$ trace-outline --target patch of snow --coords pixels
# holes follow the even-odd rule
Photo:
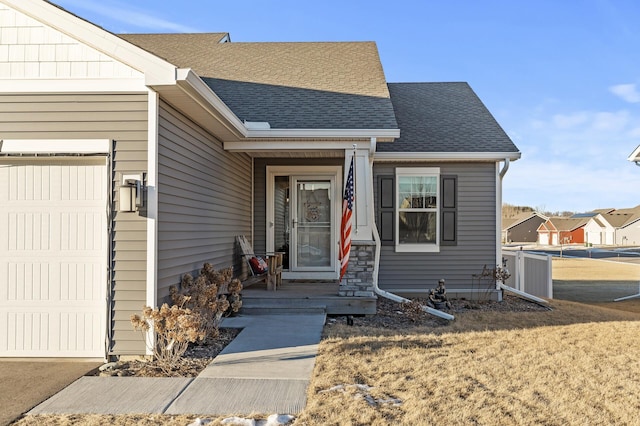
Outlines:
[[[213,420],[208,419],[204,419],[196,418],[194,421],[187,426],[203,426],[208,424]]]
[[[272,414],[266,419],[259,419],[259,420],[247,418],[235,417],[231,417],[223,419],[221,423],[225,425],[236,426],[282,426],[290,424],[295,418],[294,416],[286,414]],[[198,425],[192,425],[195,426],[200,426]]]
[[[240,426],[256,426],[256,420],[254,419],[243,418],[237,417],[230,417],[222,420],[221,423],[225,425]]]
[[[319,391],[319,393],[336,392],[334,391],[345,393],[348,388],[356,388],[356,393],[353,397],[357,399],[364,399],[370,406],[375,407],[382,405],[390,405],[399,406],[402,404],[402,400],[395,398],[385,398],[377,399],[372,396],[369,391],[373,389],[373,387],[365,384],[353,384],[345,385],[343,384],[334,386],[328,389]]]

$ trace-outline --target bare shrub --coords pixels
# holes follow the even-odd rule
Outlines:
[[[148,344],[161,369],[168,374],[175,368],[188,347],[189,343],[204,343],[206,339],[215,339],[219,334],[219,327],[223,316],[234,312],[238,312],[242,305],[240,294],[243,286],[238,279],[232,279],[232,268],[216,271],[209,263],[205,263],[199,275],[194,279],[191,274],[185,274],[181,279],[180,289],[176,286],[170,286],[170,297],[174,305],[170,307],[165,303],[159,308],[144,307],[142,315],[131,315],[131,322],[134,328],[144,333],[153,330],[154,342]]]
[[[190,309],[202,317],[202,331],[208,339],[218,337],[218,329],[223,316],[233,313],[238,312],[242,305],[240,294],[242,286],[239,280],[232,278],[232,268],[227,268],[217,272],[210,263],[205,263],[198,276],[194,279],[191,274],[185,274],[182,278],[180,287],[170,286],[170,296],[174,304]]]
[[[165,303],[159,308],[153,309],[147,306],[143,309],[142,316],[135,314],[131,316],[131,323],[135,329],[145,333],[152,329],[154,336],[154,342],[148,345],[157,361],[159,366],[165,373],[169,374],[188,348],[188,343],[204,340],[206,336],[203,325],[203,318],[199,313],[174,305],[170,307]]]
[[[426,315],[424,311],[423,304],[416,300],[412,300],[401,304],[402,312],[413,322],[420,322]]]

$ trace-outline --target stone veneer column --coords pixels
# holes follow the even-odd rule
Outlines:
[[[374,297],[373,280],[373,275],[375,259],[375,241],[352,241],[349,261],[346,272],[339,286],[339,296]]]

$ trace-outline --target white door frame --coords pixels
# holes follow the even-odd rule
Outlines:
[[[266,233],[266,248],[268,252],[274,251],[274,225],[275,221],[274,212],[274,198],[275,176],[286,176],[300,178],[306,178],[329,179],[334,183],[334,190],[332,196],[333,201],[332,236],[331,246],[332,248],[332,257],[333,271],[289,271],[283,272],[283,278],[288,279],[316,278],[319,279],[338,279],[339,265],[337,261],[338,230],[340,221],[342,196],[341,192],[342,186],[342,166],[267,166],[266,171],[267,176],[266,189],[266,221],[265,225]]]

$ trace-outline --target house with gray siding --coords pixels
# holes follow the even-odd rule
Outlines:
[[[537,230],[540,225],[546,221],[548,217],[537,212],[524,212],[512,217],[502,219],[502,239],[503,243],[522,243],[524,242],[533,243],[537,242],[538,238]]]
[[[355,166],[355,200],[351,261],[336,296],[372,299],[383,290],[406,296],[423,295],[443,277],[451,294],[501,297],[495,286],[479,288],[470,277],[500,263],[501,181],[510,163],[521,154],[467,83],[387,83],[374,42],[316,43],[234,43],[227,33],[115,35],[44,0],[0,0],[0,236],[0,277],[0,357],[74,357],[95,358],[146,354],[149,350],[128,320],[145,305],[157,306],[167,300],[168,288],[209,261],[218,269],[233,265],[238,276],[244,273],[234,246],[235,236],[246,235],[257,251],[284,251],[288,260],[282,278],[337,282],[339,275],[338,240],[345,173],[353,159]]]

